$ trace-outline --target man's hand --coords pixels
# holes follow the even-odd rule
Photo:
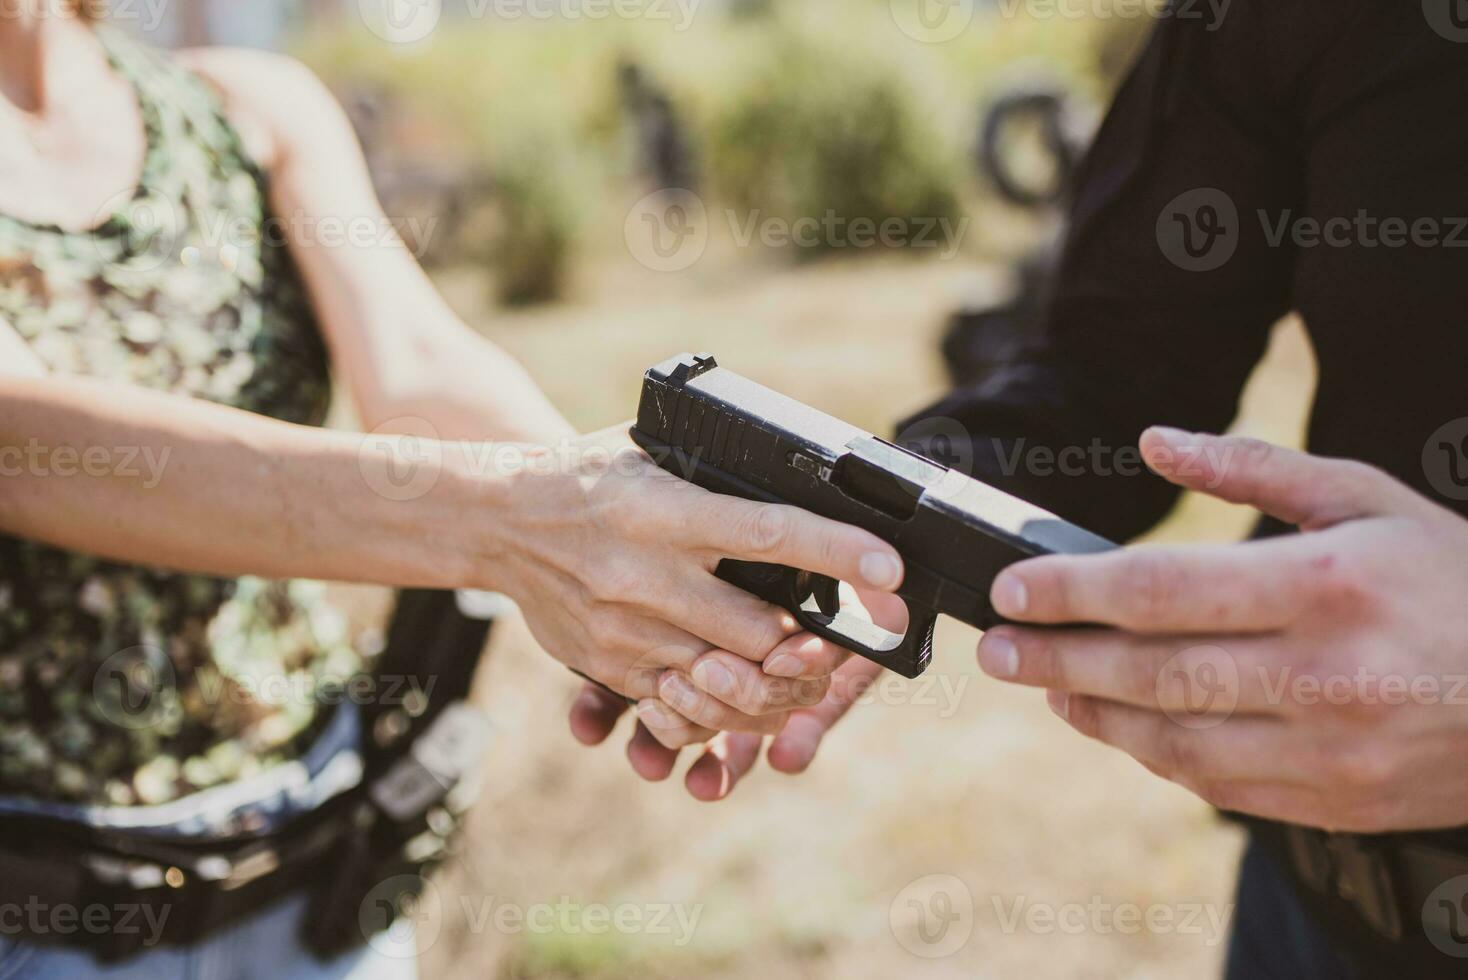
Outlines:
[[[760,666],[728,659],[736,683],[732,686],[712,685],[698,663],[686,677],[697,698],[691,703],[667,695],[638,704],[638,722],[626,750],[634,771],[651,782],[669,777],[679,750],[654,734],[662,726],[688,725],[687,717],[712,721],[707,712],[723,710],[721,703],[732,705],[764,699],[783,705],[767,755],[772,769],[789,774],[800,774],[810,765],[825,734],[884,672],[882,666],[862,658],[832,659],[826,645],[805,633],[785,642],[777,652],[790,654],[792,659],[782,666],[774,654]],[[743,731],[721,730],[687,772],[684,785],[693,797],[710,802],[724,799],[756,762],[765,736],[746,727]],[[599,744],[608,738],[627,706],[625,700],[589,683],[582,689],[570,711],[570,724],[575,738],[587,745]],[[875,590],[842,588],[843,600],[855,612],[896,633],[906,629],[907,611],[901,598]],[[786,693],[779,698],[768,698],[771,686]],[[666,671],[661,686],[664,690],[673,671]]]
[[[852,658],[834,672],[824,696],[815,704],[790,711],[770,745],[766,756],[772,768],[788,774],[800,774],[810,765],[826,732],[842,717],[882,671],[881,666],[861,658]],[[724,799],[757,761],[765,737],[758,734],[725,731],[717,734],[687,772],[684,783],[689,793],[699,800],[711,802]],[[570,723],[575,738],[587,745],[598,745],[608,737],[627,706],[626,701],[588,683],[582,690],[571,708]],[[655,782],[668,778],[675,764],[679,749],[670,749],[659,743],[640,720],[626,749],[633,769],[643,778]]]
[[[1140,442],[1151,469],[1181,486],[1254,507],[1308,532],[1302,535],[1230,545],[1129,549],[1101,555],[1037,558],[1011,567],[995,581],[991,597],[1001,614],[1036,626],[993,628],[979,644],[979,662],[993,677],[1050,690],[1050,707],[1076,729],[1129,753],[1144,765],[1225,809],[1329,829],[1365,832],[1450,827],[1468,822],[1468,585],[1468,522],[1365,464],[1319,458],[1250,440],[1153,429]],[[1057,624],[1093,624],[1083,629],[1046,629]]]

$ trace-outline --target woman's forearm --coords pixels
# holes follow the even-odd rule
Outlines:
[[[401,586],[490,587],[483,570],[492,564],[493,543],[462,531],[468,514],[496,506],[508,482],[486,472],[467,477],[463,444],[394,440],[297,426],[205,402],[128,386],[54,376],[40,379],[0,378],[0,531],[108,558],[196,572],[363,581]]]

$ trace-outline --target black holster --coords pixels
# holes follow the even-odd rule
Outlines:
[[[330,960],[387,929],[399,915],[410,915],[428,877],[454,850],[464,814],[477,795],[479,770],[488,735],[488,721],[466,701],[493,620],[489,612],[472,610],[451,591],[409,590],[400,593],[389,626],[386,645],[371,673],[375,691],[364,711],[364,781],[355,793],[347,829],[323,867],[302,925],[302,940],[318,959]]]

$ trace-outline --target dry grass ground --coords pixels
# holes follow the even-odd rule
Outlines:
[[[497,730],[484,799],[473,820],[466,853],[438,882],[443,911],[424,962],[426,977],[742,978],[1205,977],[1217,972],[1225,945],[1207,913],[1227,915],[1240,837],[1194,797],[1148,774],[1128,758],[1078,737],[1047,712],[1041,694],[999,686],[978,673],[972,656],[977,633],[949,622],[939,630],[935,665],[924,682],[889,682],[834,733],[811,772],[797,779],[759,769],[722,805],[696,804],[675,779],[657,786],[640,783],[625,765],[620,743],[586,751],[571,739],[563,716],[577,685],[512,622],[498,632],[482,688]],[[482,281],[444,277],[446,292],[477,324],[524,360],[580,425],[599,428],[631,415],[642,368],[681,349],[708,349],[739,371],[877,432],[942,389],[935,344],[943,317],[960,295],[993,279],[962,262],[924,264],[896,258],[783,270],[751,264],[706,263],[683,275],[658,277],[623,259],[609,260],[586,275],[578,302],[508,315],[481,309]],[[1278,440],[1295,439],[1310,378],[1309,354],[1296,331],[1282,332],[1250,395],[1243,427]],[[972,933],[951,956],[921,958],[904,887],[933,873],[954,876],[972,899]],[[1249,515],[1190,501],[1158,536],[1223,538],[1239,535]],[[681,944],[676,919],[653,925],[653,907],[669,903],[699,915],[690,941]],[[650,928],[591,932],[597,902]],[[1106,911],[1127,903],[1173,921],[1152,929]],[[531,929],[501,908],[545,916]],[[963,937],[961,921],[952,925],[950,946]],[[1047,907],[1062,917],[1047,929]]]

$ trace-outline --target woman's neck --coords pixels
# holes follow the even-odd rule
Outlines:
[[[73,5],[63,0],[11,0],[0,19],[0,97],[21,111],[33,114],[43,114],[55,95],[54,88],[63,76],[51,67],[61,61],[54,55],[73,44],[79,32],[84,30]]]

